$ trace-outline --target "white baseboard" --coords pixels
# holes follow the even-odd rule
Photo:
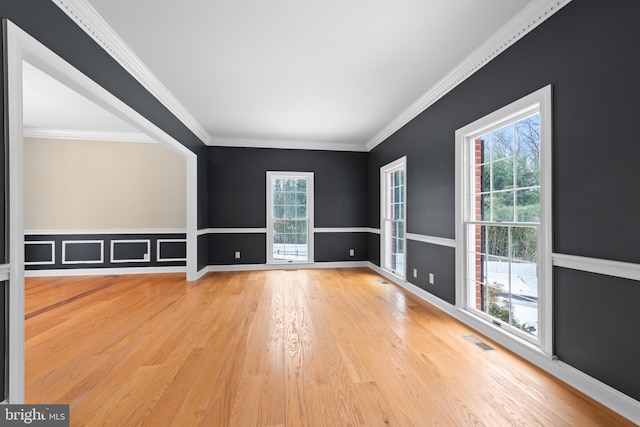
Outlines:
[[[142,267],[120,268],[111,268],[61,269],[33,270],[24,270],[24,277],[52,277],[75,276],[117,275],[136,274],[172,273],[186,273],[186,267],[182,266],[178,266],[176,267]]]
[[[555,358],[550,358],[534,346],[523,341],[515,340],[505,332],[486,322],[481,321],[464,310],[450,304],[411,283],[399,279],[372,263],[368,263],[368,267],[389,280],[423,300],[435,306],[480,333],[581,392],[640,426],[640,402],[575,368]]]
[[[208,272],[237,271],[248,271],[271,270],[304,269],[333,268],[347,268],[368,267],[369,263],[368,261],[348,261],[344,262],[326,262],[278,264],[244,264],[222,265],[209,265],[198,273],[198,279]]]

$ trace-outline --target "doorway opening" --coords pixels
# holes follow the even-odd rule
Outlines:
[[[7,390],[5,402],[20,405],[24,400],[24,187],[23,100],[23,61],[28,62],[84,97],[185,158],[186,164],[186,206],[187,280],[195,280],[197,276],[196,224],[197,159],[196,155],[137,112],[58,56],[11,22],[6,21],[6,33],[7,108],[7,128],[9,151],[8,213],[10,226],[8,236],[9,262],[4,266],[8,273],[8,306],[10,310],[8,315],[7,364]]]

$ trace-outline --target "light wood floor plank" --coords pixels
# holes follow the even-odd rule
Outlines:
[[[26,400],[30,403],[70,403],[72,426],[275,426],[525,426],[629,426],[633,424],[461,324],[438,309],[419,300],[367,269],[326,269],[316,270],[233,272],[210,273],[196,282],[187,282],[182,274],[55,278],[29,278],[26,282]],[[496,349],[485,352],[464,339],[463,335],[475,335]]]

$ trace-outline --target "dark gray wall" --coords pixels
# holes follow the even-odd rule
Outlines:
[[[636,399],[640,400],[640,373],[638,351],[638,338],[637,325],[640,325],[640,311],[637,306],[640,299],[640,284],[636,281],[563,268],[554,268],[554,332],[555,352],[562,361],[569,361],[576,368],[606,383]]]
[[[553,84],[553,205],[554,252],[636,263],[640,262],[636,242],[640,241],[640,198],[636,197],[640,173],[640,147],[635,126],[640,113],[637,97],[640,92],[640,27],[636,22],[640,12],[640,1],[622,0],[605,4],[596,0],[575,0],[496,58],[369,153],[369,226],[379,227],[379,167],[402,156],[407,155],[407,232],[454,239],[455,215],[454,134],[457,129],[548,84]],[[640,341],[613,331],[639,324],[638,309],[628,301],[638,301],[640,283],[606,276],[556,270],[554,283],[555,347],[560,359],[640,401],[639,377],[628,374],[638,372],[637,362],[640,358]],[[453,302],[455,269],[451,248],[410,241],[408,252],[408,280],[449,302]],[[446,282],[431,287],[424,282],[424,273],[414,280],[411,275],[413,267],[421,272],[439,268]],[[378,261],[370,249],[371,262]],[[602,316],[607,318],[601,325],[597,322]]]
[[[315,208],[314,221],[315,227],[366,227],[367,223],[367,154],[358,152],[326,151],[306,151],[302,150],[211,147],[209,151],[209,177],[208,181],[209,199],[209,228],[266,228],[266,171],[289,171],[314,172],[314,184]],[[209,264],[266,263],[266,244],[264,234],[210,234],[208,238]],[[367,245],[361,233],[315,233],[315,261],[367,260]],[[241,260],[233,259],[234,251],[241,251]],[[356,250],[356,256],[348,257],[351,248]]]

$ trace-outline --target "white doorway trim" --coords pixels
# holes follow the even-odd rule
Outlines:
[[[9,248],[10,273],[8,299],[9,304],[8,329],[8,382],[6,403],[19,404],[24,402],[25,382],[24,341],[24,192],[22,62],[27,61],[77,92],[185,158],[186,162],[186,224],[187,246],[187,280],[196,280],[197,273],[197,156],[180,143],[133,109],[54,53],[10,21],[6,20],[5,32],[7,83],[7,131],[9,142]]]

